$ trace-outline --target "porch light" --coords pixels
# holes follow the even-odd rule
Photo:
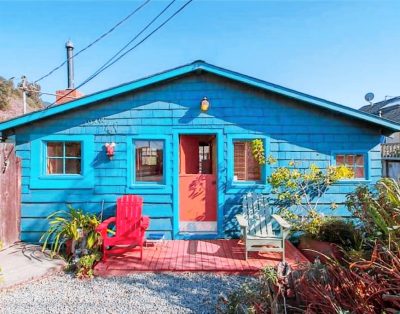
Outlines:
[[[201,111],[204,112],[208,111],[208,110],[210,106],[210,104],[207,98],[208,97],[204,97],[201,102],[200,107]]]

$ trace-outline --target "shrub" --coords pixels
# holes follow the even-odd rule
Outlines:
[[[9,108],[11,97],[13,93],[14,87],[14,85],[12,80],[7,80],[2,77],[0,77],[0,110],[4,110]]]
[[[91,254],[85,255],[81,257],[80,258],[77,263],[76,272],[76,277],[80,279],[89,278],[87,279],[93,278],[94,274],[93,269],[97,261],[98,262],[101,258],[101,257],[100,253],[96,252]]]
[[[348,313],[363,314],[386,313],[400,313],[400,254],[397,246],[392,250],[388,250],[382,247],[377,247],[374,259],[368,262],[362,261],[355,263],[350,267],[338,263],[330,258],[325,264],[317,263],[301,265],[297,270],[286,272],[285,276],[272,276],[260,275],[256,284],[246,285],[229,295],[226,302],[225,313],[322,313],[327,314]],[[279,272],[269,269],[268,274],[279,274]]]
[[[392,242],[400,242],[400,186],[398,182],[392,179],[386,178],[379,181],[373,189],[366,186],[359,186],[354,193],[348,194],[346,204],[349,210],[355,217],[359,218],[365,231],[367,241],[372,246],[377,240],[382,241],[388,245]]]
[[[305,233],[312,238],[317,238],[320,232],[320,228],[327,219],[324,215],[320,213],[318,207],[322,198],[331,185],[341,179],[353,177],[353,172],[349,169],[343,166],[333,167],[333,166],[323,170],[313,164],[308,168],[301,168],[299,163],[291,161],[288,167],[280,167],[274,170],[268,178],[268,182],[271,186],[272,190],[272,198],[271,202],[278,208],[278,213],[292,224],[292,231],[300,231]],[[332,210],[336,209],[337,205],[333,202],[331,205]]]
[[[261,273],[257,281],[243,284],[238,290],[229,295],[225,301],[225,305],[219,307],[220,311],[227,313],[267,313],[271,312],[271,309],[276,309],[277,313],[283,309],[282,304],[279,304],[275,294],[276,286],[278,282],[278,278],[277,271],[272,267],[266,267]]]
[[[343,219],[336,219],[332,218],[324,221],[321,226],[316,238],[319,240],[329,242],[338,245],[346,250],[356,249],[356,239],[358,232],[353,223],[350,222]]]

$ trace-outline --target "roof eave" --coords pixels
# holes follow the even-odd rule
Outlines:
[[[187,74],[199,68],[200,67],[194,64],[188,65],[165,72],[129,83],[101,91],[97,93],[68,102],[38,111],[22,116],[17,117],[0,123],[0,132],[12,128],[54,115],[69,110],[77,108],[99,101],[137,89],[161,82],[162,81]]]
[[[151,76],[105,90],[99,92],[73,101],[9,120],[0,124],[0,131],[2,131],[13,128],[69,110],[77,108],[121,94],[158,83],[190,73],[200,69],[213,74],[226,78],[241,82],[248,85],[275,93],[323,108],[344,114],[344,115],[383,127],[393,132],[400,131],[400,124],[348,107],[322,99],[280,86],[257,79],[235,72],[208,64],[202,61],[192,63]]]

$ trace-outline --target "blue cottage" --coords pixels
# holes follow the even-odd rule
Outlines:
[[[186,65],[7,121],[0,123],[2,140],[16,143],[16,153],[22,159],[21,236],[22,241],[37,242],[48,226],[45,218],[52,212],[65,208],[67,204],[92,212],[110,215],[114,214],[116,198],[125,194],[136,194],[144,197],[144,213],[151,218],[150,231],[164,232],[167,238],[222,238],[236,235],[238,230],[234,217],[240,209],[240,197],[246,191],[268,192],[267,177],[272,167],[287,166],[291,160],[300,161],[305,168],[313,163],[323,168],[333,164],[345,164],[354,169],[355,179],[336,183],[324,197],[320,210],[332,215],[329,204],[335,201],[339,206],[334,215],[348,215],[343,203],[346,193],[351,192],[358,183],[372,183],[381,177],[380,137],[400,130],[400,125],[382,118],[199,61]],[[249,143],[254,139],[262,139],[266,152],[278,160],[273,166],[259,166],[252,156]]]

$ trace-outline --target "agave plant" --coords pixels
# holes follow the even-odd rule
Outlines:
[[[98,241],[98,235],[95,229],[100,224],[100,220],[93,214],[84,213],[81,209],[75,209],[71,206],[68,206],[68,210],[63,210],[55,212],[48,216],[49,224],[49,228],[42,236],[40,240],[43,244],[43,250],[47,249],[47,244],[51,243],[51,248],[52,256],[59,253],[61,246],[68,240],[78,241],[82,237],[86,237],[86,245],[88,249],[92,249]]]

